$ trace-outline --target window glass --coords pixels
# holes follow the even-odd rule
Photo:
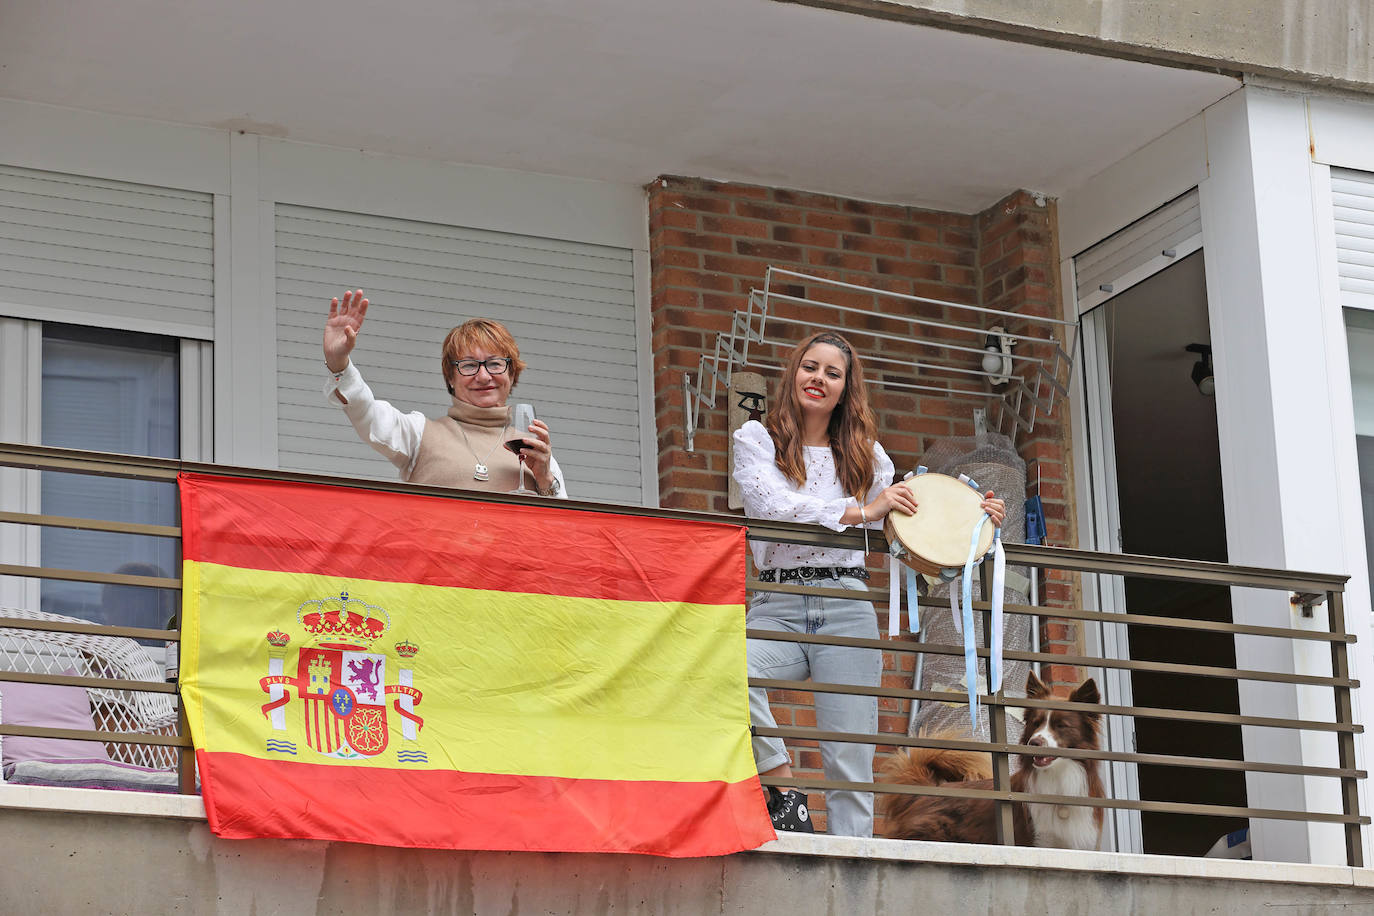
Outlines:
[[[43,332],[42,385],[42,441],[45,445],[161,457],[179,457],[178,343],[175,338],[45,323]],[[47,472],[40,481],[43,514],[131,522],[174,525],[178,522],[176,484]],[[41,562],[48,567],[157,576],[176,575],[177,555],[174,539],[44,527],[41,536]],[[111,625],[164,627],[177,608],[178,595],[167,590],[46,580],[41,583],[42,610]]]
[[[1374,562],[1369,561],[1374,552],[1374,313],[1346,308],[1347,339],[1354,405],[1356,440],[1365,533],[1366,550],[1370,571],[1370,581],[1374,584]]]

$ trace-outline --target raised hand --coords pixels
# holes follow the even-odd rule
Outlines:
[[[331,302],[329,315],[324,328],[323,345],[325,363],[330,371],[337,373],[346,369],[366,314],[369,302],[364,296],[363,290],[347,291],[342,298],[334,298]]]

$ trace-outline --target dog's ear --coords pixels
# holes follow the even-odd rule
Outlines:
[[[1101,699],[1100,694],[1094,679],[1088,678],[1071,693],[1069,699],[1069,701],[1090,704],[1099,704]]]
[[[1039,699],[1048,696],[1050,692],[1049,688],[1042,682],[1033,670],[1028,672],[1026,684],[1026,693],[1029,698]]]

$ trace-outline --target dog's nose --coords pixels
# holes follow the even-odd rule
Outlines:
[[[1037,735],[1028,740],[1026,745],[1039,747],[1043,746],[1047,743],[1044,738],[1038,735]]]

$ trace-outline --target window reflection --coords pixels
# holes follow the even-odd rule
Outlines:
[[[160,457],[179,456],[178,341],[172,338],[110,330],[46,324],[43,331],[42,442],[46,445]],[[41,505],[44,514],[156,524],[177,524],[176,484],[46,472],[41,475]],[[44,527],[41,536],[41,562],[48,567],[155,576],[173,575],[177,565],[176,544],[172,539]],[[42,610],[111,625],[164,627],[176,609],[178,597],[174,592],[142,587],[42,580]]]

